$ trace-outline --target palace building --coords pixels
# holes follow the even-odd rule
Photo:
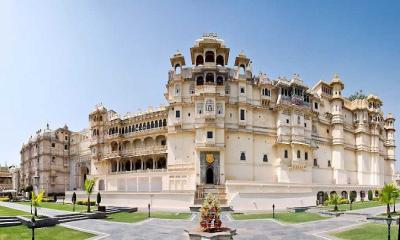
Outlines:
[[[80,133],[69,133],[70,139],[75,135],[75,154],[70,153],[69,171],[70,175],[68,197],[75,191],[83,198],[82,185],[85,177],[96,177],[96,190],[101,192],[104,204],[143,207],[150,203],[153,207],[166,208],[186,208],[200,203],[207,193],[217,194],[224,205],[231,206],[236,210],[270,209],[273,203],[279,208],[316,205],[324,200],[324,195],[335,192],[347,198],[353,190],[362,199],[368,190],[375,190],[394,180],[395,162],[395,138],[394,117],[390,114],[384,115],[380,98],[373,95],[348,98],[342,95],[345,85],[337,74],[329,81],[320,81],[313,87],[308,87],[296,73],[291,79],[282,78],[270,79],[264,74],[255,75],[252,71],[252,61],[242,52],[232,60],[233,66],[229,64],[230,50],[216,34],[207,34],[196,41],[190,51],[190,59],[186,59],[180,51],[171,56],[165,95],[167,105],[135,114],[118,115],[115,111],[98,106],[89,114],[89,129]]]

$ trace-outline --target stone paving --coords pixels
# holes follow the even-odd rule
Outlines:
[[[271,220],[245,220],[237,221],[233,220],[223,213],[222,220],[224,225],[232,228],[236,228],[238,234],[234,239],[276,240],[285,239],[307,240],[318,239],[336,239],[326,234],[329,231],[348,228],[366,222],[366,217],[362,215],[345,214],[337,218],[336,217],[325,220],[296,224],[286,224]],[[111,222],[103,220],[94,220],[90,219],[62,224],[60,225],[82,231],[87,231],[99,235],[93,239],[117,239],[121,240],[142,239],[175,240],[188,239],[183,230],[198,227],[198,218],[196,214],[191,220],[175,220],[153,219],[146,220],[138,223],[123,223]],[[357,210],[353,212],[364,214],[377,214],[385,211],[385,207],[379,207]],[[30,212],[30,206],[0,202],[0,206],[4,206]],[[68,212],[41,208],[39,213],[51,216]]]

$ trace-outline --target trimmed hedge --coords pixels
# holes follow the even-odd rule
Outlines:
[[[78,200],[76,204],[80,205],[84,205],[87,206],[87,200]],[[96,205],[95,201],[90,201],[90,206],[95,206]]]
[[[0,201],[3,202],[9,202],[10,200],[10,198],[6,197],[2,197],[4,198],[0,198]]]

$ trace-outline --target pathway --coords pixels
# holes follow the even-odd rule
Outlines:
[[[359,215],[345,214],[337,218],[312,222],[297,224],[285,224],[272,220],[246,220],[238,221],[232,220],[223,213],[222,220],[224,225],[237,229],[238,234],[235,239],[273,240],[288,239],[304,240],[323,239],[335,239],[327,234],[331,231],[348,228],[366,222],[364,215]],[[63,226],[83,231],[94,233],[98,235],[97,239],[109,240],[114,239],[127,240],[133,239],[137,240],[146,239],[156,239],[175,240],[188,239],[183,230],[198,227],[198,218],[197,216],[189,220],[174,220],[152,219],[147,220],[137,223],[120,223],[103,220],[95,220],[91,219],[61,224]],[[377,214],[385,211],[385,206],[351,211],[360,214]],[[30,212],[30,206],[4,202],[0,202],[0,206],[3,206],[20,210]],[[51,216],[68,213],[63,211],[41,208],[39,214]]]

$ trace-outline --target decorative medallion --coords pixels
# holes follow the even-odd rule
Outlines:
[[[214,161],[214,155],[212,154],[207,154],[206,156],[206,160],[208,164],[212,164]]]

